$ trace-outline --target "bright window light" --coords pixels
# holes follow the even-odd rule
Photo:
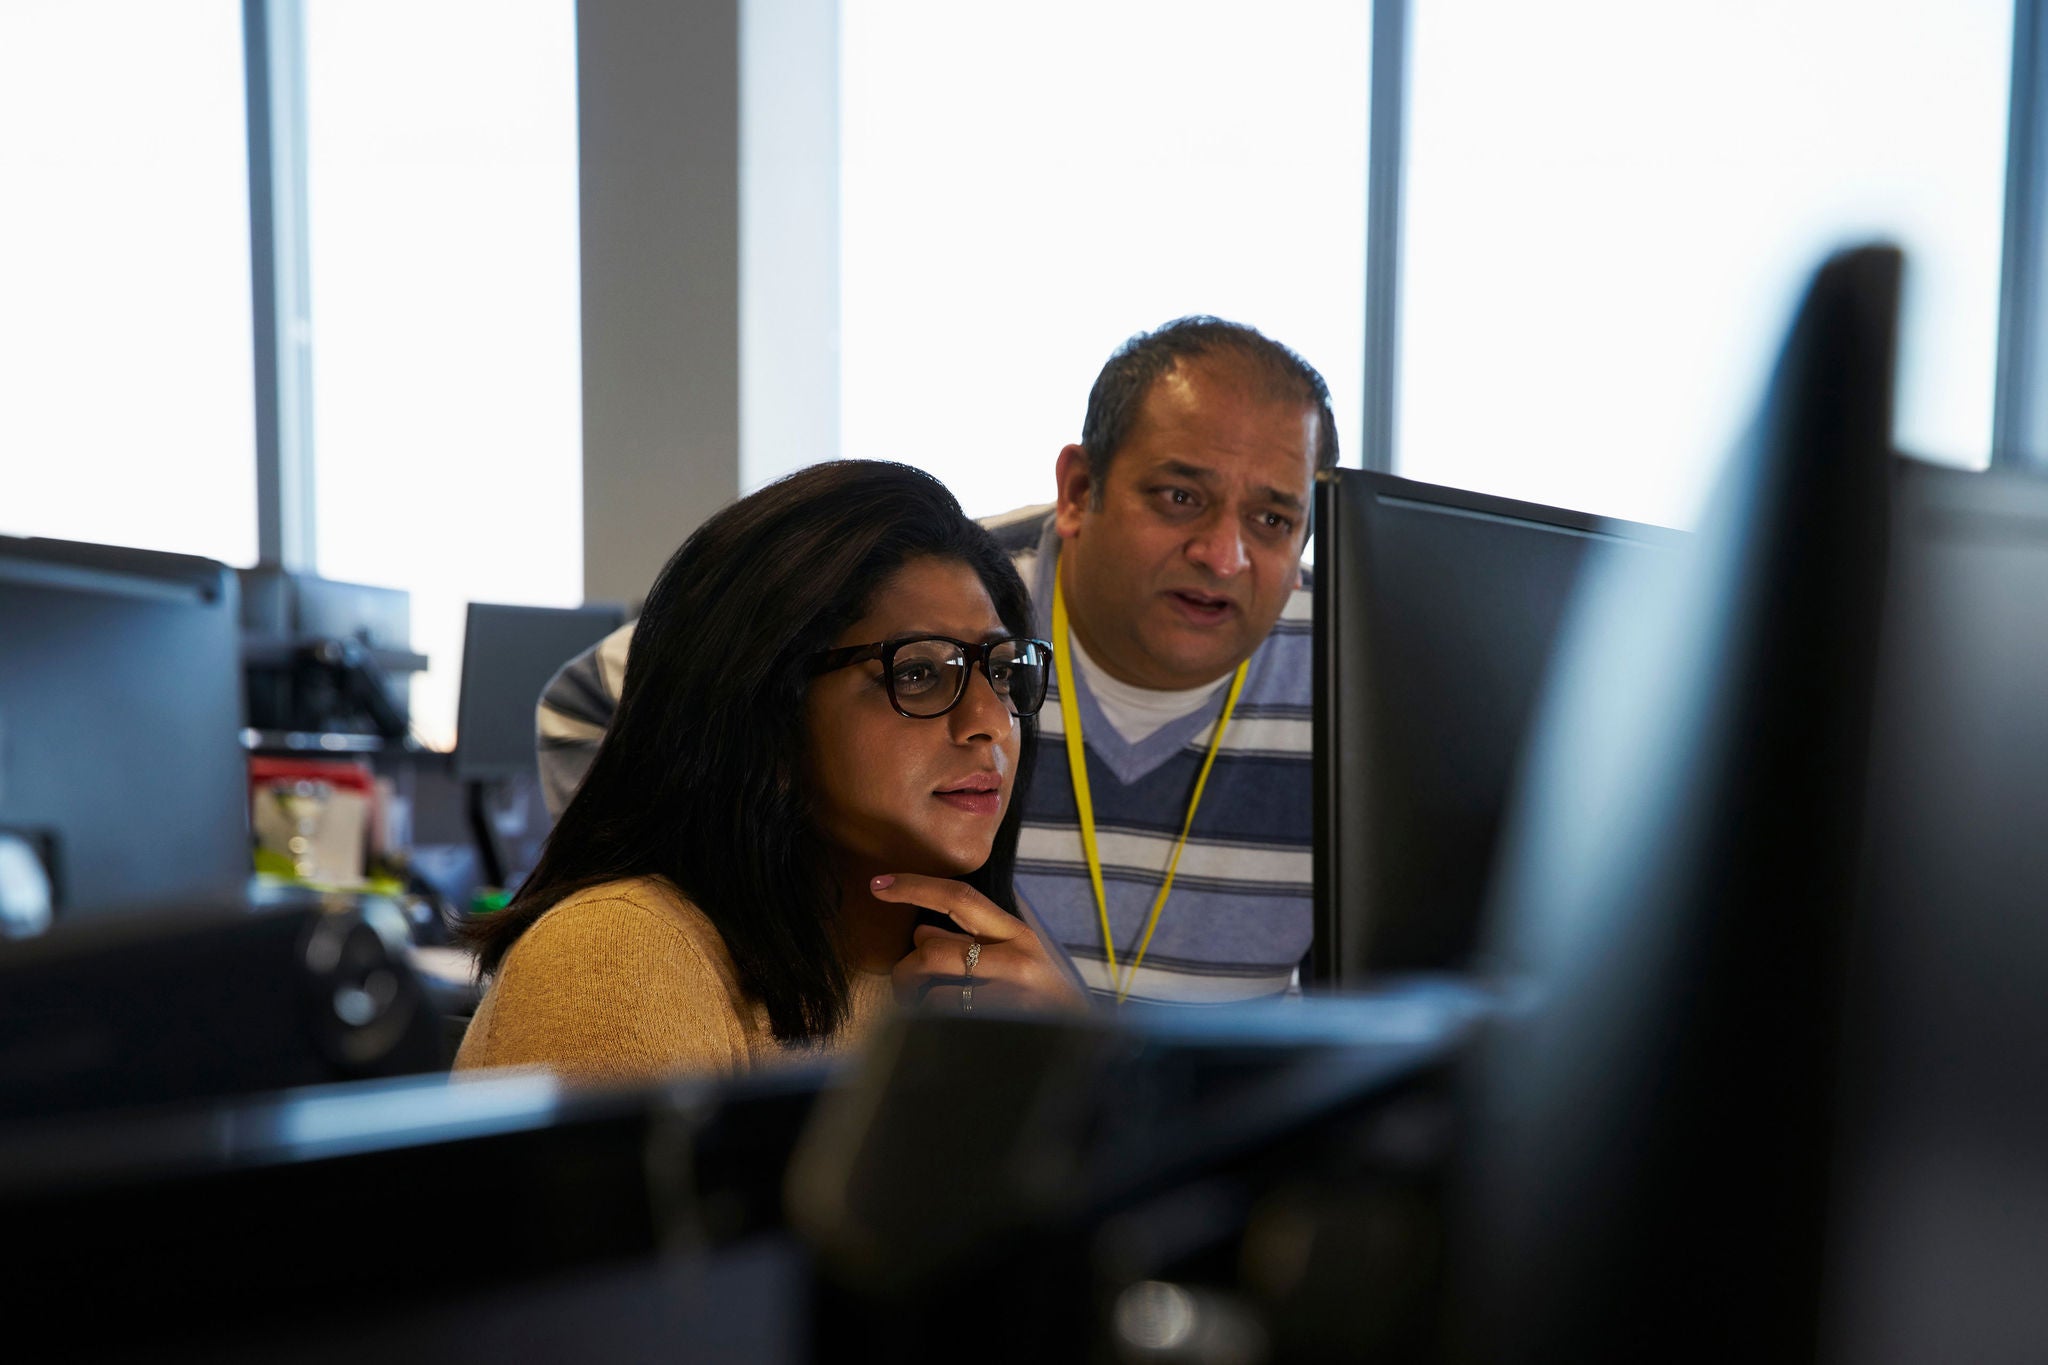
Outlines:
[[[1341,444],[1355,461],[1362,368],[1365,169],[1371,24],[1369,0],[1285,0],[1249,7],[1232,0],[1054,0],[1023,7],[906,0],[889,4],[849,3],[842,8],[842,448],[847,455],[905,460],[943,477],[974,516],[1052,499],[1055,454],[1079,436],[1088,390],[1103,361],[1122,339],[1184,313],[1207,312],[1249,323],[1300,351],[1331,383]],[[750,487],[783,471],[746,469]]]
[[[1990,448],[2012,7],[2008,0],[1750,0],[1705,6],[1646,5],[1637,0],[1417,0],[1414,9],[1396,465],[1407,476],[1641,520],[1688,525],[1760,394],[1769,361],[1805,279],[1829,250],[1877,237],[1899,243],[1908,256],[1896,437],[1904,449],[1951,463],[1984,466]]]
[[[431,744],[452,743],[466,602],[574,605],[582,596],[580,349],[574,8],[569,0],[308,0],[306,20],[310,261],[318,566],[324,577],[406,588],[411,595],[413,645],[433,662],[412,686],[414,724]]]
[[[86,6],[53,0],[12,0],[0,9],[0,178],[8,205],[0,215],[0,444],[0,531],[200,554],[240,565],[256,559],[256,526],[250,241],[241,16],[238,0],[106,0]]]

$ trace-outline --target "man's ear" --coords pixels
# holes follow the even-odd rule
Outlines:
[[[1057,458],[1055,471],[1057,494],[1055,525],[1058,534],[1063,538],[1073,538],[1079,534],[1083,514],[1089,507],[1093,491],[1088,458],[1083,448],[1077,444],[1069,444],[1062,449]]]

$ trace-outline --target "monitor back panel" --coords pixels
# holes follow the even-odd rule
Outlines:
[[[2048,1347],[2048,1304],[2038,1290],[2048,1272],[2048,1166],[2048,875],[2048,480],[1905,466],[1894,511],[1891,578],[1873,742],[1863,916],[1845,968],[1848,996],[1829,1317],[1836,1359],[1866,1361],[2039,1359]]]
[[[0,538],[0,829],[26,838],[51,864],[56,921],[154,906],[242,900],[250,876],[246,759],[240,740],[242,710],[237,599],[233,574],[211,561],[110,547]]]
[[[1324,985],[1358,985],[1379,973],[1464,969],[1473,955],[1506,800],[1557,634],[1581,574],[1599,558],[1658,553],[1681,539],[1676,532],[1353,470],[1334,470],[1318,478],[1316,591],[1316,934],[1309,979]]]
[[[556,671],[625,622],[625,611],[614,604],[559,608],[473,603],[469,604],[458,710],[458,735],[455,764],[458,778],[479,780],[516,776],[536,772],[535,719],[539,697]]]

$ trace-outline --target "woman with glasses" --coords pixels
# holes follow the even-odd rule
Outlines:
[[[847,460],[808,468],[729,506],[692,535],[658,576],[633,638],[619,707],[588,774],[512,904],[468,929],[490,984],[458,1054],[457,1068],[540,1063],[582,1078],[625,1078],[680,1071],[739,1072],[788,1054],[856,1041],[894,999],[966,1010],[1079,1004],[1079,985],[1020,917],[1011,884],[1036,714],[1047,692],[1051,646],[1031,637],[1028,595],[1009,559],[934,478],[901,465]]]

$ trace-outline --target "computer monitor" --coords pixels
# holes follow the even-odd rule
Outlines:
[[[245,901],[250,873],[246,757],[240,743],[242,702],[236,581],[230,570],[210,560],[116,547],[0,536],[0,831],[20,860],[23,849],[40,867],[56,921],[150,908]],[[8,921],[17,935],[37,927],[19,916]],[[33,897],[11,882],[16,910]]]
[[[1307,980],[1317,985],[1356,986],[1382,973],[1465,969],[1475,949],[1493,855],[1517,760],[1561,621],[1582,572],[1592,560],[1627,561],[1668,552],[1683,536],[1664,529],[1345,468],[1321,473],[1316,491],[1315,934]]]
[[[486,780],[531,774],[537,772],[535,718],[538,701],[549,680],[565,663],[625,623],[625,610],[616,604],[563,608],[471,603],[468,608],[458,710],[458,734],[455,758],[456,775],[463,780]]]
[[[2020,841],[2038,838],[2044,727],[2035,680],[2000,666],[2048,659],[2036,622],[2046,575],[2020,563],[2039,549],[1925,560],[1908,545],[1902,561],[1935,590],[1904,616],[1888,578],[1887,545],[1925,534],[1896,510],[1890,428],[1900,255],[1879,247],[1840,254],[1819,270],[1788,333],[1767,396],[1691,538],[1649,574],[1592,578],[1570,614],[1531,733],[1496,869],[1488,947],[1510,1006],[1473,1072],[1462,1244],[1470,1359],[1669,1361],[1868,1359],[1822,1346],[1821,1309],[1845,1057],[1876,1043],[1844,1013],[1868,923],[1868,840],[1901,840],[1902,829],[1865,825],[1873,735],[1942,765],[1975,814],[1997,819],[2007,876],[2042,868]],[[1978,834],[1964,833],[1877,852],[1933,879],[1905,893],[1937,942],[1984,912],[1955,899],[1982,886],[1962,865]],[[1889,1045],[1886,1067],[1933,1041],[1915,998],[1956,969],[1937,952],[1914,956],[1893,979],[1907,1027]],[[1894,656],[1959,690],[1873,719],[1885,637]],[[1973,1214],[1963,1203],[1895,1180],[1877,1195],[1927,1214],[1919,1227],[1953,1235]],[[1997,889],[1985,906],[2038,920],[2040,882]],[[2000,779],[1961,775],[1944,742],[1961,742]],[[2045,942],[2028,926],[1980,949],[1986,958]],[[2041,1042],[1957,1028],[1943,1042],[1975,1038],[2044,1054]],[[1942,1337],[1934,1353],[1965,1360],[2003,1354]],[[1977,1190],[2003,1213],[2028,1194],[1990,1184]],[[2048,1023],[2048,1009],[2013,996],[2013,1016]],[[1976,1060],[1935,1043],[1930,1066]],[[1923,657],[1949,647],[1973,651],[1969,663]],[[2040,1269],[2039,1238],[2030,1230],[2020,1244]],[[2036,976],[2038,956],[2000,970]],[[1878,1277],[1898,1291],[1920,1292],[1912,1280]],[[2020,798],[1993,814],[1985,794]]]
[[[404,747],[410,731],[410,677],[428,667],[429,659],[410,648],[410,594],[404,590],[327,580],[310,573],[259,564],[239,571],[248,723],[268,749],[316,748],[330,735],[375,736],[395,749]],[[381,746],[373,743],[353,747],[373,752]]]
[[[1822,1336],[1835,1359],[1874,1362],[2039,1358],[2048,1351],[2048,1307],[2034,1289],[2048,1278],[2048,1185],[2042,1178],[2048,1138],[2048,794],[2048,481],[2032,475],[1956,471],[1903,462],[1895,487],[1882,663],[1876,699],[1860,904],[1847,958],[1841,1073]]]

